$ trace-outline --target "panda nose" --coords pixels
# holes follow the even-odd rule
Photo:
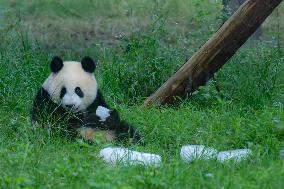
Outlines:
[[[65,104],[66,108],[70,108],[70,109],[76,105],[73,104],[69,104],[71,105],[66,105]]]

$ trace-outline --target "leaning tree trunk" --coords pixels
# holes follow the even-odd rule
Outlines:
[[[147,106],[158,103],[171,101],[173,96],[183,94],[186,92],[191,92],[195,90],[200,86],[205,84],[213,75],[216,72],[226,63],[256,30],[261,24],[272,12],[280,3],[283,0],[247,0],[235,13],[232,17],[227,20],[223,25],[199,50],[171,77],[153,94],[145,100],[144,105]]]
[[[223,11],[223,18],[225,18],[233,14],[245,1],[246,0],[222,0],[223,8],[222,13]],[[262,32],[261,25],[254,33],[250,38],[251,39],[256,40],[260,40],[261,38]],[[226,21],[225,19],[224,21]]]

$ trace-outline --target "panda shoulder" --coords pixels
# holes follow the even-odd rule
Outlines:
[[[99,107],[100,106],[110,109],[109,108],[109,107],[105,100],[101,91],[99,90],[98,89],[96,99],[95,100]]]

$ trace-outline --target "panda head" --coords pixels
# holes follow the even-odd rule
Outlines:
[[[96,99],[98,88],[97,82],[93,74],[96,67],[95,62],[89,57],[83,58],[81,62],[69,61],[64,61],[64,63],[60,57],[54,57],[50,64],[50,68],[52,72],[43,84],[43,88],[47,91],[50,96],[52,101],[65,109],[69,111],[70,110],[74,112],[80,112],[86,110],[93,102]]]

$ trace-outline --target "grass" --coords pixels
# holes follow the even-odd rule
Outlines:
[[[0,125],[1,129],[0,136],[0,188],[219,188],[281,188],[284,184],[284,158],[279,151],[284,149],[284,61],[283,52],[276,47],[277,40],[272,32],[274,24],[266,23],[264,27],[272,41],[270,45],[265,42],[243,48],[216,74],[215,79],[221,90],[216,90],[214,82],[210,82],[174,107],[170,106],[154,107],[147,109],[141,107],[142,101],[170,76],[219,25],[221,16],[212,10],[220,10],[220,5],[203,1],[160,1],[117,1],[117,5],[112,5],[110,1],[77,1],[63,0],[59,4],[54,1],[3,1],[0,4],[2,8],[0,13],[7,17],[1,21],[0,46]],[[49,137],[44,129],[32,132],[29,113],[35,93],[49,73],[49,62],[54,53],[62,55],[66,59],[78,60],[84,55],[96,56],[98,61],[98,69],[95,73],[107,99],[113,107],[117,108],[123,117],[138,128],[145,137],[146,146],[128,146],[130,149],[159,154],[164,158],[161,167],[123,166],[108,166],[97,156],[103,147],[117,145],[102,142],[98,139],[92,147],[77,140],[71,142],[59,137]],[[221,150],[227,150],[241,148],[250,148],[253,152],[252,157],[238,164],[230,162],[222,164],[214,160],[185,163],[179,158],[179,151],[184,144],[202,144]],[[97,34],[85,41],[84,36],[90,28],[102,26],[101,30],[106,32],[101,35]],[[112,30],[105,29],[111,26],[120,31],[127,31],[122,38],[113,38]],[[102,25],[89,26],[96,21],[87,18],[92,16],[98,19]],[[13,13],[20,11],[21,22],[16,21]],[[69,37],[71,32],[78,32],[79,38]],[[34,23],[43,18],[37,30]],[[178,20],[179,24],[171,27],[174,20]],[[69,11],[62,11],[62,5]],[[131,12],[125,15],[125,8]],[[49,22],[55,25],[48,27]]]
[[[112,0],[99,1],[95,0],[84,1],[64,0],[59,2],[54,0],[36,0],[12,1],[2,0],[2,5],[9,8],[5,10],[7,17],[4,19],[9,19],[13,22],[21,21],[27,30],[35,37],[42,46],[49,49],[72,49],[73,51],[86,52],[82,49],[98,44],[102,44],[106,47],[112,46],[129,35],[134,31],[138,31],[146,27],[161,15],[168,17],[167,30],[169,34],[165,40],[169,43],[188,48],[188,45],[198,47],[209,37],[211,33],[217,29],[218,23],[222,22],[222,18],[214,13],[220,11],[221,7],[219,3],[209,3],[206,1],[195,0],[189,1],[179,0],[178,4],[175,0],[159,1],[147,0],[142,2],[137,0],[116,0],[114,4]],[[62,55],[66,54],[62,51]],[[209,25],[203,23],[210,23]]]

